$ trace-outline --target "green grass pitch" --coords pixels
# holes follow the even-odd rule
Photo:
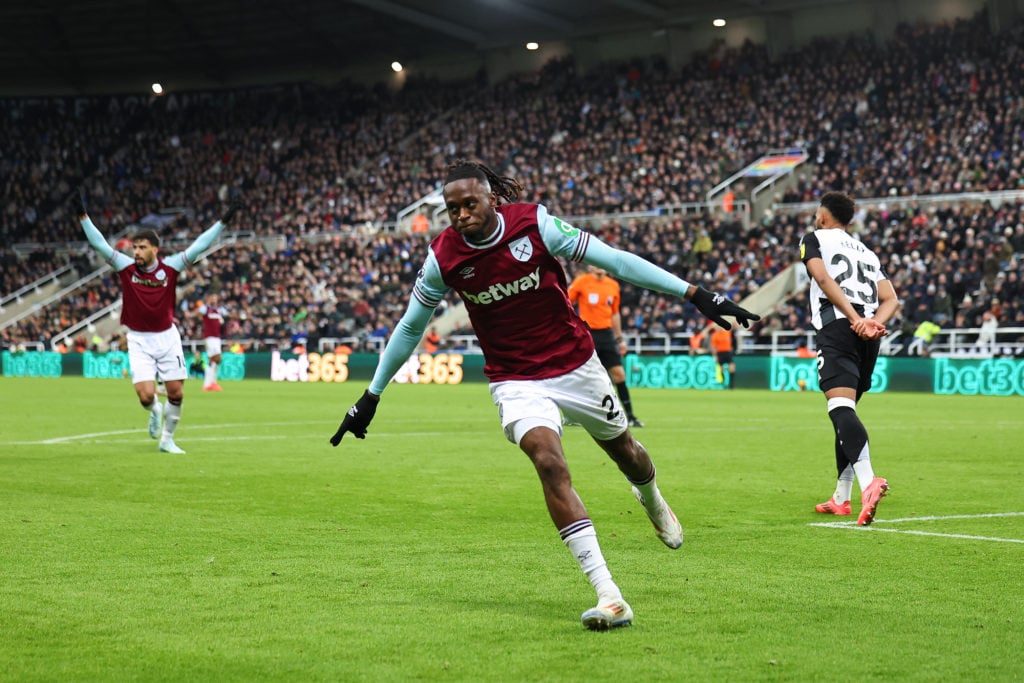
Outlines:
[[[899,394],[868,395],[859,409],[871,437],[874,468],[892,484],[872,528],[852,528],[850,518],[824,519],[811,510],[834,489],[833,436],[821,394],[634,390],[636,411],[648,426],[635,432],[656,459],[661,488],[683,523],[687,540],[678,552],[662,546],[617,470],[579,428],[568,428],[564,442],[576,487],[589,509],[611,570],[635,612],[635,626],[602,634],[583,631],[578,618],[595,597],[548,519],[537,479],[525,456],[504,439],[485,385],[389,387],[366,441],[347,437],[336,450],[327,443],[344,411],[362,393],[362,385],[226,383],[223,394],[204,394],[190,381],[177,441],[187,455],[158,454],[128,381],[0,379],[0,681],[666,681],[1021,680],[1024,644],[1024,399]]]

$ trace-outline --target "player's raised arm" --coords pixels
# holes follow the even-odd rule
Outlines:
[[[721,316],[732,316],[746,328],[753,321],[760,320],[760,316],[746,310],[725,296],[692,284],[676,276],[635,254],[611,247],[592,234],[583,232],[559,219],[549,216],[543,206],[538,209],[538,220],[545,243],[552,252],[573,260],[582,262],[602,268],[615,276],[644,288],[678,296],[687,299],[704,315],[725,329],[731,329],[732,325]]]
[[[196,238],[183,252],[184,263],[186,267],[195,263],[202,255],[219,237],[224,228],[229,224],[244,205],[240,199],[236,197],[230,200],[228,207],[218,221]]]
[[[69,199],[69,207],[80,223],[90,246],[118,271],[134,263],[132,259],[118,252],[109,244],[104,236],[94,224],[89,216],[85,205],[84,192],[83,188],[79,188],[72,193]]]

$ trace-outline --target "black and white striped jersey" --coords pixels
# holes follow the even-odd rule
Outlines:
[[[810,259],[819,258],[823,260],[828,274],[839,286],[855,309],[866,318],[872,316],[879,306],[878,282],[887,279],[881,268],[879,257],[861,242],[840,228],[816,230],[803,236],[800,243],[800,258],[805,265]],[[818,330],[839,318],[846,318],[844,314],[830,302],[816,281],[812,278],[810,284],[810,302],[813,327]]]

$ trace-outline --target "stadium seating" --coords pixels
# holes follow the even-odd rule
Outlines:
[[[700,55],[678,72],[655,60],[608,64],[579,75],[570,59],[550,62],[540,72],[495,84],[473,83],[477,95],[468,102],[458,94],[467,84],[412,80],[399,92],[350,84],[334,87],[295,85],[145,99],[103,98],[5,101],[0,134],[14,143],[0,161],[7,201],[0,209],[0,235],[9,247],[0,252],[0,293],[12,292],[60,265],[88,258],[80,230],[63,205],[74,184],[83,182],[97,223],[108,237],[141,221],[170,215],[163,236],[181,244],[212,222],[226,197],[240,191],[248,205],[243,221],[261,239],[223,249],[197,267],[184,282],[181,322],[186,338],[197,337],[194,304],[206,291],[219,290],[232,315],[227,337],[275,342],[343,336],[371,340],[385,336],[402,310],[427,241],[382,231],[402,208],[435,188],[452,156],[477,157],[523,182],[526,201],[540,201],[561,217],[606,215],[587,224],[604,237],[687,278],[740,297],[792,263],[810,214],[780,210],[756,217],[749,231],[726,215],[702,215],[625,219],[614,215],[703,200],[705,192],[767,148],[802,146],[816,166],[776,199],[783,204],[810,202],[832,188],[863,198],[898,199],[922,194],[1024,190],[1024,60],[1019,58],[1022,28],[993,36],[981,17],[942,26],[902,27],[882,46],[863,36],[841,44],[817,42],[776,60],[752,43],[721,53]],[[880,250],[906,304],[900,325],[909,328],[924,318],[945,315],[950,325],[973,326],[996,298],[1000,325],[1024,325],[1019,285],[1024,273],[1024,217],[1019,201],[996,207],[980,203],[919,208],[870,206],[857,220],[862,237]],[[51,343],[68,324],[117,299],[119,289],[108,279],[91,284],[12,327],[0,329],[0,344]],[[634,334],[688,334],[703,322],[691,306],[627,286],[623,293],[625,329]],[[754,336],[807,327],[806,305],[796,297],[755,328]]]

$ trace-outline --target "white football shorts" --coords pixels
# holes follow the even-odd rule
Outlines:
[[[187,368],[185,363],[180,334],[177,327],[173,326],[164,332],[141,332],[128,330],[127,336],[129,358],[133,383],[156,380],[157,376],[163,381],[185,380],[187,376]]]
[[[503,429],[507,439],[517,445],[528,431],[539,426],[547,427],[562,435],[562,413],[567,419],[577,422],[594,438],[601,441],[611,440],[627,430],[627,419],[611,380],[595,353],[586,363],[565,375],[541,380],[510,380],[490,383],[490,391],[494,402],[498,407]]]
[[[220,337],[205,337],[204,339],[206,352],[208,357],[216,356],[222,354],[222,341]]]

